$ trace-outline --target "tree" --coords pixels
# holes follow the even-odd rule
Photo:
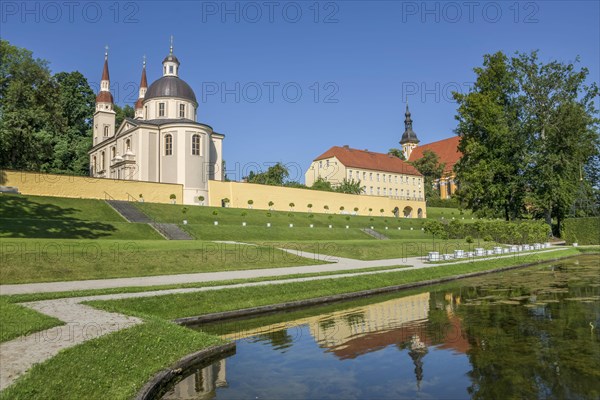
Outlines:
[[[282,186],[285,180],[289,175],[289,171],[282,163],[278,162],[278,163],[268,168],[266,172],[258,173],[250,172],[247,178],[248,183],[252,183],[270,185]]]
[[[406,159],[404,153],[401,149],[395,148],[390,148],[388,152],[388,155],[391,155],[401,159],[402,160],[406,161]]]
[[[363,188],[360,181],[354,181],[353,179],[349,180],[348,181],[345,177],[342,182],[335,189],[336,192],[351,194],[360,194],[363,192]]]
[[[126,117],[127,118],[134,118],[135,114],[135,111],[133,107],[129,105],[128,104],[123,107],[121,107],[116,104],[114,104],[115,118],[115,125],[116,129],[118,129]]]
[[[55,80],[51,77],[47,61],[33,58],[31,51],[10,45],[8,41],[0,40],[0,167],[5,168],[40,171],[46,171],[50,169],[53,152],[53,138],[60,135],[64,128],[65,122],[61,112],[58,86]]]
[[[58,91],[60,108],[65,121],[65,129],[62,134],[54,137],[51,171],[59,173],[64,172],[79,174],[87,174],[89,170],[89,160],[88,151],[92,145],[92,118],[95,107],[95,96],[85,77],[79,71],[69,73],[63,72],[57,73],[54,77],[58,85]]]
[[[518,89],[516,82],[516,74],[511,69],[508,59],[503,53],[499,52],[492,55],[485,55],[483,67],[474,68],[477,78],[474,86],[468,94],[453,93],[458,105],[458,127],[456,131],[461,137],[459,148],[463,155],[455,167],[456,177],[459,187],[456,193],[460,200],[470,209],[484,213],[493,213],[502,211],[506,220],[518,218],[524,206],[525,182],[523,178],[526,161],[526,141],[520,121],[519,101],[516,97]]]
[[[546,222],[551,225],[553,216],[556,220],[559,232],[561,223],[577,199],[581,167],[598,152],[598,121],[594,102],[599,93],[596,83],[586,86],[588,72],[587,68],[576,70],[575,65],[552,60],[545,64],[539,62],[537,52],[526,54],[519,54],[511,60],[519,83],[525,133],[528,140],[527,176],[533,205],[543,216]]]
[[[319,176],[310,188],[310,189],[324,191],[334,191],[334,190],[330,182],[326,180]]]
[[[425,150],[422,157],[419,159],[409,163],[415,167],[424,177],[424,193],[426,199],[439,198],[439,190],[433,186],[435,180],[439,180],[442,176],[445,164],[439,162],[439,156],[431,150]]]

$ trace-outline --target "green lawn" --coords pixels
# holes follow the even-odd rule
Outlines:
[[[214,221],[218,221],[220,226],[227,225],[238,227],[242,227],[242,222],[246,222],[248,227],[253,226],[264,227],[269,222],[275,227],[288,227],[291,222],[298,227],[308,227],[312,223],[315,228],[322,227],[327,228],[330,223],[335,227],[344,227],[348,225],[354,228],[362,228],[372,226],[383,229],[386,225],[395,229],[400,226],[407,228],[413,227],[420,229],[426,219],[416,219],[396,218],[389,212],[381,217],[379,212],[374,212],[372,216],[352,215],[339,214],[338,210],[329,214],[322,213],[323,210],[315,210],[311,213],[306,212],[306,208],[295,207],[294,212],[286,211],[276,211],[198,206],[189,206],[149,203],[136,203],[140,209],[160,222],[181,223],[184,218],[191,224],[198,224],[213,225]],[[185,208],[187,210],[185,214],[181,211]]]
[[[163,239],[153,228],[145,224],[135,224],[126,222],[122,217],[103,201],[97,200],[3,194],[0,197],[0,238],[54,238],[77,239]]]
[[[464,240],[438,240],[434,242],[431,238],[413,239],[403,240],[341,240],[319,241],[305,241],[257,242],[261,245],[286,248],[298,251],[298,256],[303,251],[313,253],[363,260],[374,260],[422,256],[431,251],[437,251],[441,253],[452,253],[456,249],[461,249],[469,251],[476,247],[492,248],[495,244],[494,242],[468,243]]]
[[[141,316],[150,315],[169,320],[179,318],[195,316],[217,312],[228,311],[344,293],[402,284],[491,269],[570,255],[581,254],[575,249],[566,249],[560,251],[520,255],[515,257],[436,267],[422,269],[387,272],[372,275],[319,280],[315,281],[267,285],[259,287],[250,287],[191,293],[166,295],[153,297],[89,302],[94,306],[109,311]]]
[[[427,207],[427,219],[441,219],[442,217],[446,220],[450,220],[454,217],[455,219],[463,221],[463,217],[465,222],[471,222],[478,219],[473,216],[471,210],[460,210],[456,208],[432,207]]]
[[[0,256],[2,263],[0,270],[0,283],[5,284],[128,277],[235,270],[321,264],[323,263],[293,255],[268,246],[249,246],[198,241],[184,241],[144,240],[140,241],[45,239],[3,239],[0,243]]]
[[[0,393],[1,399],[61,399],[131,399],[153,375],[190,353],[224,342],[217,337],[185,328],[168,322],[151,319],[145,323],[89,341],[62,351],[54,357],[42,363],[36,365],[13,385]]]
[[[37,312],[31,309],[9,302],[6,297],[0,297],[0,342],[8,341],[20,336],[29,334],[54,327],[54,326],[63,325],[63,322],[57,319]]]

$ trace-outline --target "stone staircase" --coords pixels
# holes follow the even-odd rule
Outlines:
[[[388,240],[390,239],[386,236],[369,228],[362,228],[361,231],[379,240]]]
[[[136,223],[145,223],[151,226],[164,237],[169,240],[193,240],[194,238],[174,224],[168,223],[160,223],[156,222],[130,202],[117,200],[105,200],[109,205],[129,222]]]

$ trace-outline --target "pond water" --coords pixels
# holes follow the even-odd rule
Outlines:
[[[200,329],[237,341],[236,355],[197,369],[165,394],[164,399],[388,399],[411,398],[452,399],[533,399],[537,398],[600,399],[600,257],[589,255],[543,265],[382,296],[246,320],[204,326]]]

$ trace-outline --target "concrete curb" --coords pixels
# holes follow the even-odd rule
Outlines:
[[[467,278],[516,269],[523,268],[535,265],[574,257],[578,255],[571,255],[569,256],[557,257],[543,260],[483,271],[450,276],[442,278],[366,290],[329,296],[256,307],[238,310],[214,313],[197,316],[180,318],[173,320],[177,324],[185,326],[196,326],[213,322],[234,319],[239,319],[281,311],[308,307],[316,305],[342,301],[351,299],[404,290],[442,283]]]
[[[213,346],[208,348],[191,354],[184,357],[168,368],[157,373],[137,394],[134,398],[136,400],[152,400],[157,399],[163,396],[169,386],[179,377],[185,377],[188,372],[202,364],[227,356],[235,354],[236,344],[232,342],[219,346]]]

